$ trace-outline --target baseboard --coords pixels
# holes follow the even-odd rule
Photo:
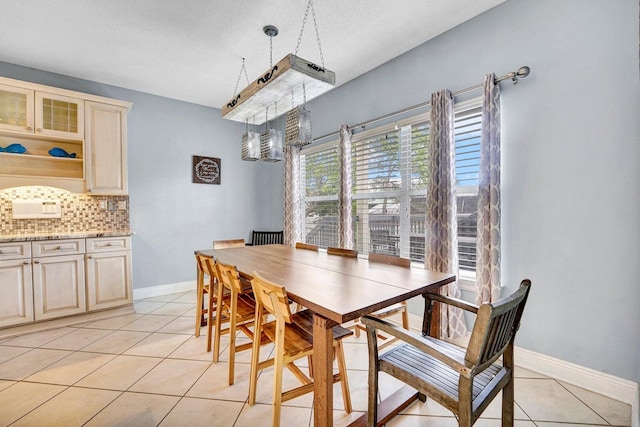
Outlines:
[[[189,281],[166,284],[141,288],[133,288],[133,299],[136,300],[159,296],[174,293],[196,290],[196,282],[195,280]]]
[[[573,385],[628,404],[632,405],[632,427],[640,427],[640,384],[608,374],[522,348],[515,347],[515,361],[517,365],[527,369]],[[422,323],[422,317],[414,314],[410,314],[410,328],[421,331]]]

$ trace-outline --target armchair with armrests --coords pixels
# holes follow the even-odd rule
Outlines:
[[[385,372],[418,390],[420,400],[425,401],[427,396],[453,412],[458,419],[460,426],[469,427],[475,422],[498,393],[502,390],[502,427],[513,426],[514,416],[514,369],[513,350],[515,337],[531,285],[530,280],[524,279],[515,293],[494,303],[483,304],[479,307],[463,301],[435,294],[425,294],[428,314],[433,302],[446,303],[477,314],[467,350],[449,343],[432,337],[419,335],[377,318],[366,316],[361,319],[366,326],[369,348],[369,381],[368,426],[384,424],[388,419],[378,420],[378,371]],[[377,336],[379,330],[399,338],[405,343],[382,354],[378,355]],[[502,356],[502,363],[495,362]]]

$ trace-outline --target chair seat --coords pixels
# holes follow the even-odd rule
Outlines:
[[[455,407],[459,399],[458,388],[460,374],[455,370],[431,356],[408,344],[403,344],[390,350],[379,356],[379,370],[398,378],[425,394],[440,393],[447,402],[447,406]],[[473,384],[473,400],[477,397],[490,383],[498,374],[503,367],[497,364],[493,364],[475,377]],[[464,358],[466,349],[438,340],[429,340],[435,345],[441,347],[442,353],[457,354]]]
[[[309,334],[313,336],[313,312],[307,309],[298,312],[293,315],[293,322],[299,326]],[[353,331],[350,330],[339,325],[333,327],[333,340],[339,340],[351,335],[353,335]]]

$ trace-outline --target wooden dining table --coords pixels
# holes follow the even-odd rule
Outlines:
[[[455,280],[455,275],[435,272],[419,268],[407,268],[377,263],[370,263],[365,259],[358,259],[329,255],[323,251],[318,252],[299,249],[284,245],[264,245],[237,248],[198,250],[198,254],[211,257],[225,264],[235,265],[242,276],[250,280],[254,272],[258,272],[267,279],[284,286],[291,300],[313,311],[313,352],[314,392],[313,404],[314,414],[314,425],[324,427],[333,425],[333,347],[332,326],[345,323],[388,306],[434,290]],[[417,391],[405,387],[386,399],[379,407],[378,422],[382,422],[417,398]],[[366,415],[351,425],[366,425]]]

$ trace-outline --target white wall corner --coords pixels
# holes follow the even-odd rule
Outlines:
[[[141,288],[133,288],[133,301],[147,298],[174,293],[196,290],[197,289],[196,280],[187,281]]]
[[[608,374],[522,348],[516,346],[514,358],[517,365],[527,369],[570,384],[631,405],[632,409],[632,427],[640,427],[640,384]],[[414,314],[410,314],[410,328],[420,332],[422,325],[422,317]]]

